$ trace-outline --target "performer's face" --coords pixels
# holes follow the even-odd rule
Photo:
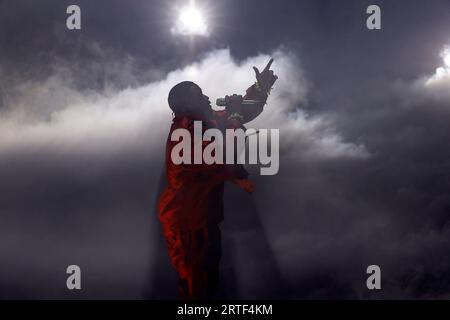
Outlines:
[[[212,107],[210,102],[209,97],[203,94],[201,88],[197,86],[192,86],[190,92],[190,103],[195,110],[198,111],[203,112],[207,112],[211,111]]]

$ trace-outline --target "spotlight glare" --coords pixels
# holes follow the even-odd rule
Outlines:
[[[446,68],[450,68],[450,47],[446,46],[440,53],[440,55],[443,60],[444,64]]]
[[[172,28],[172,32],[176,34],[187,35],[197,35],[208,36],[208,28],[204,17],[201,11],[192,3],[191,4],[181,9],[179,13],[178,19],[174,28]]]
[[[444,57],[444,62],[446,66],[446,67],[450,67],[450,53],[447,53]]]

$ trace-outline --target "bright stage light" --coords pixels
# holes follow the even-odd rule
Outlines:
[[[444,62],[446,66],[446,67],[450,67],[450,53],[447,53],[443,58]]]
[[[179,13],[178,19],[174,28],[172,28],[172,32],[176,34],[187,35],[197,35],[208,36],[208,28],[203,14],[200,9],[197,8],[193,2],[180,10]]]
[[[450,47],[446,46],[441,52],[440,55],[442,58],[445,65],[445,67],[450,68]]]

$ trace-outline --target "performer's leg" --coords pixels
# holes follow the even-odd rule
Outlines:
[[[173,266],[176,270],[178,274],[178,287],[179,297],[182,299],[189,299],[192,295],[192,280],[190,276],[191,272],[191,268],[189,261],[191,248],[190,247],[190,231],[187,230],[171,228],[171,229],[166,228],[164,234],[169,257]]]
[[[189,232],[189,251],[187,257],[187,261],[189,264],[192,271],[186,281],[188,288],[188,294],[190,299],[208,299],[212,298],[218,287],[219,277],[219,263],[222,255],[221,244],[221,235],[218,225],[213,225],[195,231]]]
[[[221,242],[221,233],[218,225],[214,225],[194,231],[186,230],[179,230],[179,232],[173,233],[168,241],[168,247],[169,255],[179,275],[178,287],[179,293],[181,299],[206,299],[211,298],[218,288],[219,274],[219,263],[222,255]]]
[[[210,299],[214,294],[217,291],[219,283],[219,265],[222,254],[221,241],[221,233],[220,229],[218,225],[212,225],[207,228],[205,245],[204,256],[205,263],[204,267],[205,272],[205,276],[207,295]]]

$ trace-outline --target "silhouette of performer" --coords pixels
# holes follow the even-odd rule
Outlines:
[[[158,214],[170,259],[178,274],[178,288],[181,299],[207,299],[212,297],[218,286],[219,272],[219,262],[222,254],[220,229],[218,225],[223,219],[223,204],[224,182],[229,180],[251,194],[255,188],[247,178],[248,174],[241,164],[192,164],[174,164],[171,159],[172,148],[179,142],[170,140],[173,131],[182,128],[189,130],[192,138],[194,133],[194,121],[202,121],[202,130],[217,128],[223,132],[227,129],[245,129],[244,124],[252,120],[262,112],[270,91],[277,78],[271,69],[272,58],[261,73],[255,66],[256,82],[247,91],[243,98],[233,95],[225,111],[213,111],[208,97],[202,93],[201,88],[193,82],[185,81],[174,86],[169,92],[168,103],[173,112],[174,116],[166,146],[166,165],[167,185],[158,200]],[[242,99],[259,101],[251,105],[242,105]],[[193,138],[192,142],[191,157],[194,152]],[[211,142],[202,142],[203,147]]]

